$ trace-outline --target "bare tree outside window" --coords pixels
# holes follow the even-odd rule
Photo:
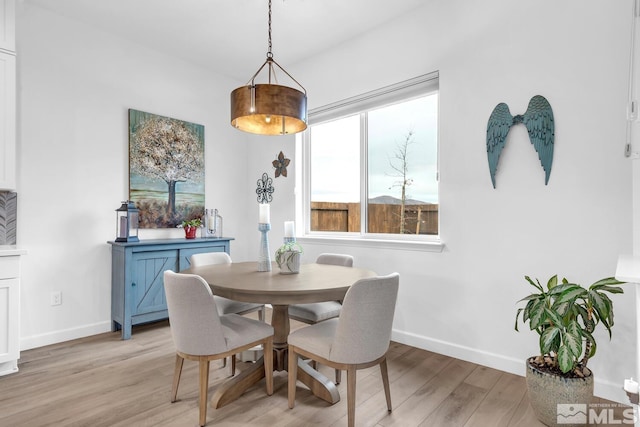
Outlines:
[[[410,129],[405,137],[404,141],[397,143],[392,157],[389,158],[389,162],[390,166],[393,171],[389,176],[399,178],[390,188],[399,187],[401,188],[400,218],[400,234],[407,234],[406,223],[406,215],[405,208],[407,196],[406,192],[407,188],[413,184],[413,179],[408,177],[409,165],[409,146],[416,143],[413,138],[414,134]]]

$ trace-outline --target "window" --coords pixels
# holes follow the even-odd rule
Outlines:
[[[426,239],[438,235],[438,73],[433,73],[311,111],[309,115],[309,129],[303,135],[303,182],[304,193],[302,210],[306,231],[312,235],[335,235],[349,233],[353,236],[410,239],[409,235],[419,235]]]

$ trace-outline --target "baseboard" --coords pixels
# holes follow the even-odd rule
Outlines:
[[[104,321],[106,322],[101,322],[68,329],[55,331],[48,333],[24,337],[20,338],[20,347],[21,351],[32,349],[71,340],[107,332],[111,331],[111,321]]]
[[[392,340],[399,343],[419,348],[492,368],[520,376],[525,376],[525,369],[524,360],[516,358],[507,357],[499,354],[484,351],[450,342],[396,330],[392,330]],[[624,404],[629,404],[628,399],[622,388],[622,384],[613,383],[609,381],[600,379],[596,376],[594,383],[594,395],[605,399]]]
[[[506,357],[495,353],[487,352],[453,343],[401,331],[393,330],[392,335],[392,339],[397,342],[463,360],[521,376],[525,375],[524,361],[519,359]]]
[[[13,373],[18,372],[17,360],[9,360],[0,364],[0,376],[8,375]]]
[[[623,388],[623,380],[620,381],[620,383],[615,383],[610,381],[604,380],[599,380],[596,372],[594,384],[594,395],[608,400],[626,405],[630,405],[630,401]]]

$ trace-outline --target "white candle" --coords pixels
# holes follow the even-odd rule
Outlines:
[[[259,223],[263,224],[267,224],[270,223],[270,206],[271,205],[263,203],[259,205]]]
[[[634,380],[631,378],[629,379],[625,379],[624,382],[624,390],[629,393],[636,394],[639,392],[639,383]]]
[[[295,237],[295,230],[294,221],[285,221],[284,224],[284,237]]]
[[[128,229],[127,218],[126,216],[121,216],[120,219],[120,226],[119,235],[118,237],[122,238],[126,238],[127,236]]]

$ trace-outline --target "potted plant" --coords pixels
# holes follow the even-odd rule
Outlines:
[[[183,220],[180,226],[185,230],[185,237],[188,239],[195,239],[197,230],[201,227],[202,223],[201,218],[195,218],[190,220]]]
[[[560,414],[559,404],[589,404],[593,395],[593,374],[587,366],[589,359],[595,355],[597,347],[593,333],[598,325],[602,325],[611,336],[611,329],[614,324],[613,303],[607,294],[620,294],[624,292],[620,287],[623,283],[612,277],[599,280],[586,288],[574,283],[570,283],[564,278],[559,284],[556,274],[548,280],[545,288],[538,280],[525,276],[526,281],[537,290],[521,300],[527,304],[517,310],[515,326],[517,332],[520,318],[524,324],[528,322],[530,329],[538,334],[540,354],[526,359],[526,379],[530,401],[535,414],[540,421],[549,426],[572,424],[568,418],[560,420],[559,417],[569,417],[576,414]]]
[[[299,273],[300,269],[300,256],[303,252],[302,248],[296,241],[285,242],[285,243],[277,249],[275,259],[281,274],[292,274]]]

